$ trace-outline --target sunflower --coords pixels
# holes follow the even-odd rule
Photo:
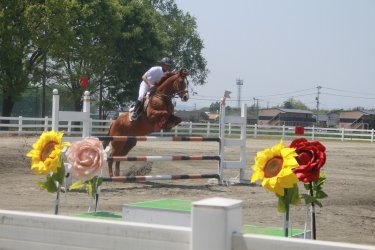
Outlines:
[[[31,169],[34,170],[37,175],[41,175],[42,174],[47,175],[52,172],[52,173],[56,173],[58,168],[61,167],[61,162],[60,157],[63,147],[69,145],[69,143],[63,143],[62,140],[63,132],[48,131],[50,132],[44,132],[40,137],[33,145],[33,149],[27,153],[27,156],[32,158],[32,164]]]
[[[275,193],[279,196],[284,196],[284,189],[288,188],[292,188],[298,181],[298,179],[291,169],[298,167],[298,163],[295,158],[297,155],[294,148],[286,148],[282,140],[281,140],[279,144],[274,145],[271,149],[267,148],[262,151],[257,153],[255,160],[255,164],[251,167],[254,171],[253,176],[252,174],[251,182],[254,182],[258,180],[262,180],[262,186],[266,189]]]

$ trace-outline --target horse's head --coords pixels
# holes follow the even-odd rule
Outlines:
[[[180,71],[176,73],[170,72],[165,74],[159,81],[156,85],[158,86],[156,92],[157,95],[170,98],[170,99],[177,95],[181,98],[181,100],[185,102],[188,101],[189,97],[188,85],[189,85],[187,78],[188,74],[188,72],[183,69],[180,70]]]
[[[182,99],[180,100],[184,102],[188,101],[189,97],[189,89],[188,91],[189,83],[187,79],[188,73],[188,72],[183,69],[181,69],[177,74],[177,79],[176,77],[175,84],[177,85],[177,89],[176,94]]]

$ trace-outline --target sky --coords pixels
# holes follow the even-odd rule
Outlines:
[[[202,52],[210,72],[205,86],[195,86],[193,90],[199,94],[191,97],[188,103],[178,103],[176,108],[190,110],[208,106],[212,103],[220,100],[225,90],[232,91],[227,105],[236,107],[244,102],[249,106],[257,102],[260,108],[264,108],[276,106],[291,98],[302,102],[310,108],[316,108],[319,88],[319,109],[349,109],[357,107],[375,110],[375,0],[234,0],[230,1],[196,0],[175,0],[178,7],[196,18],[197,30],[205,46]],[[243,83],[240,88],[236,83],[240,79]]]

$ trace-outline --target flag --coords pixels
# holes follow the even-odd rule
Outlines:
[[[88,88],[89,84],[88,81],[88,77],[80,77],[80,86],[85,87],[83,88]]]

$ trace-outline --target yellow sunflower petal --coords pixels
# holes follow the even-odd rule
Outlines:
[[[48,132],[44,132],[39,138],[33,145],[33,149],[27,153],[27,156],[32,158],[32,164],[31,169],[35,171],[36,174],[43,174],[47,175],[51,172],[56,172],[61,165],[60,157],[63,147],[67,143],[62,143],[62,139],[63,133],[61,132],[50,131]]]
[[[282,140],[278,144],[274,145],[271,149],[266,147],[263,151],[257,152],[255,159],[255,164],[252,166],[253,174],[251,178],[251,183],[259,180],[262,181],[262,186],[266,189],[277,194],[277,195],[284,196],[284,188],[288,188],[293,187],[294,184],[298,182],[298,179],[293,172],[292,169],[298,166],[298,163],[295,158],[297,155],[294,148],[286,148]],[[278,166],[277,163],[282,164],[282,166]]]

